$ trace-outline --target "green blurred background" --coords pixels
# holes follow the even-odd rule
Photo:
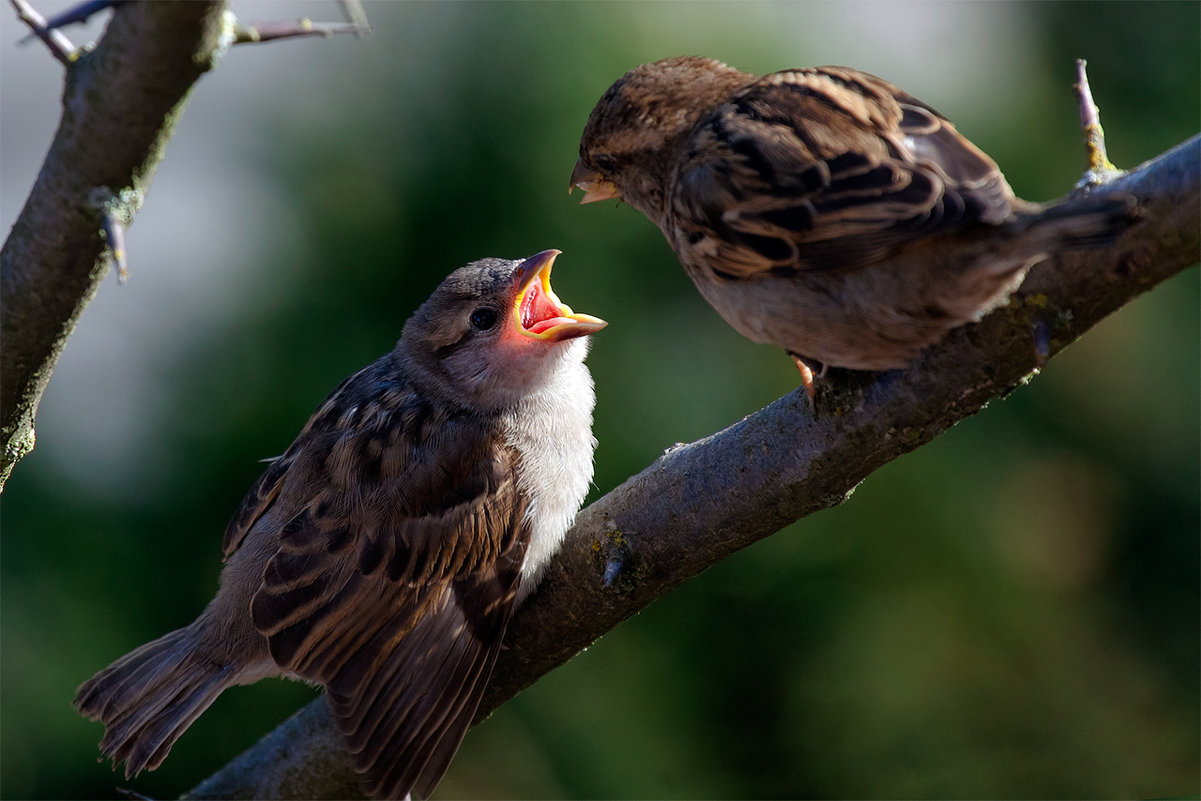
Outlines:
[[[583,122],[602,90],[630,66],[675,54],[708,54],[755,73],[821,63],[850,64],[885,76],[943,112],[1000,163],[1020,196],[1040,201],[1065,193],[1084,167],[1072,84],[1074,57],[1086,56],[1114,161],[1129,168],[1190,136],[1201,127],[1201,4],[1177,3],[773,4],[769,3],[369,3],[375,36],[237,48],[198,86],[130,240],[131,283],[107,282],[70,343],[43,405],[37,450],[18,467],[3,496],[0,598],[0,793],[6,798],[112,797],[123,779],[95,761],[101,729],[69,709],[76,684],[133,647],[191,620],[216,589],[221,530],[246,488],[338,380],[390,348],[406,318],[447,271],[484,254],[517,257],[557,246],[556,290],[570,305],[610,320],[589,358],[598,385],[596,498],[650,462],[667,446],[711,433],[794,389],[797,374],[782,353],[741,340],[696,295],[658,231],[633,209],[609,203],[580,208],[565,192]],[[1028,386],[870,477],[844,506],[808,518],[698,576],[508,704],[470,734],[437,797],[721,798],[726,797],[1153,798],[1199,793],[1199,292],[1195,268],[1122,309],[1055,360]],[[315,695],[300,684],[270,681],[228,692],[182,739],[163,767],[131,784],[152,797],[178,796]],[[11,225],[54,127],[60,69],[38,46],[17,48],[22,29],[1,9],[4,229]],[[337,18],[333,4],[237,3],[242,19]]]

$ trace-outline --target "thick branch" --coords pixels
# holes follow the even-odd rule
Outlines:
[[[867,475],[889,461],[917,447],[1031,378],[1044,359],[1057,353],[1106,316],[1156,284],[1198,262],[1201,245],[1201,140],[1199,136],[1095,192],[1124,192],[1138,197],[1144,218],[1111,249],[1066,254],[1036,267],[1012,302],[977,325],[960,328],[908,370],[876,374],[836,372],[819,388],[817,418],[813,417],[800,390],[714,435],[670,452],[581,512],[539,590],[515,617],[478,718],[486,717],[492,710],[666,592],[707,567],[804,516],[842,502]],[[356,781],[323,699],[318,699],[194,790],[188,798],[345,798],[355,791]],[[610,587],[603,579],[616,563],[623,569]]]
[[[102,233],[106,214],[128,226],[141,204],[192,85],[210,67],[220,50],[224,0],[183,3],[138,2],[117,6],[100,45],[68,64],[60,126],[29,197],[0,253],[0,330],[4,336],[0,358],[0,487],[18,460],[33,448],[35,412],[55,363],[83,308],[94,296],[110,264],[111,252]]]

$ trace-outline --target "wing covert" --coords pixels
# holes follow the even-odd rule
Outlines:
[[[343,387],[318,410],[288,453],[268,468],[235,519],[236,544],[251,526],[278,526],[276,545],[248,610],[277,664],[295,675],[325,685],[338,726],[347,738],[356,765],[377,796],[427,795],[442,775],[474,716],[512,610],[529,533],[526,524],[526,502],[517,485],[518,453],[501,441],[488,419],[429,407],[400,383],[380,389],[381,375],[367,374]]]
[[[698,253],[697,262],[719,263],[726,278],[743,278],[763,272],[815,269],[875,261],[916,237],[956,229],[977,222],[999,222],[1009,214],[1013,196],[996,165],[931,108],[876,77],[846,68],[816,68],[771,74],[745,88],[700,121],[692,132],[686,159],[676,174],[671,201],[677,222],[676,249]]]

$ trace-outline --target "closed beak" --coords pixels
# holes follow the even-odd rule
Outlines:
[[[614,182],[604,178],[601,173],[585,164],[582,159],[578,159],[570,177],[569,193],[578,187],[585,192],[580,204],[585,204],[620,197]]]

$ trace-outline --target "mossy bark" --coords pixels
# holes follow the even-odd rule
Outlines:
[[[67,68],[60,125],[31,193],[0,252],[0,435],[0,489],[15,466],[34,447],[36,410],[56,363],[83,310],[93,298],[109,268],[111,255],[102,232],[104,215],[111,214],[127,227],[139,210],[193,85],[216,61],[223,49],[224,0],[182,3],[138,2],[118,5],[97,48],[80,54]]]

